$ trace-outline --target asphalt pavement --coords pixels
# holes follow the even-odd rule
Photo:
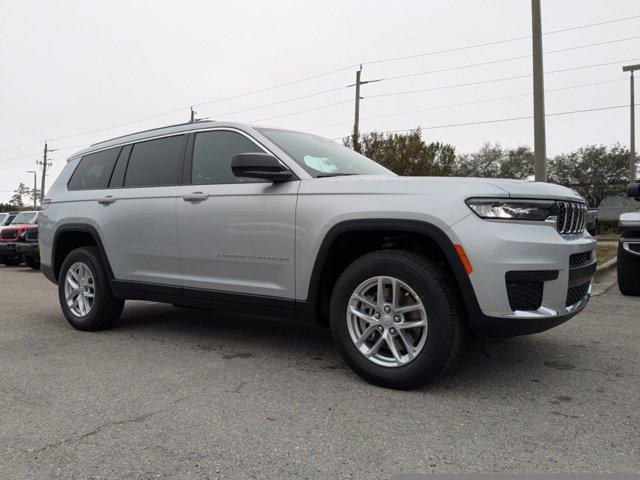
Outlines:
[[[492,347],[488,358],[478,341],[470,342],[459,365],[432,385],[416,391],[393,391],[369,385],[346,368],[335,349],[328,329],[290,320],[193,310],[143,302],[127,302],[121,323],[109,330],[95,333],[76,332],[65,320],[58,305],[56,288],[38,272],[23,267],[0,266],[0,478],[279,478],[343,478],[386,479],[397,473],[476,472],[640,472],[640,298],[621,297],[615,284],[593,299],[583,313],[560,327],[538,335],[516,338]]]

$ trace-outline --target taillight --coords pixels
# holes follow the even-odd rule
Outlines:
[[[46,198],[42,200],[41,205],[41,210],[45,210],[50,206],[52,202],[51,199]]]

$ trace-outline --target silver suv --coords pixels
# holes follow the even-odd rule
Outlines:
[[[150,300],[178,305],[295,317],[330,325],[337,347],[348,364],[367,381],[388,387],[411,388],[429,381],[453,361],[460,348],[465,327],[485,336],[502,337],[539,332],[561,324],[585,307],[595,266],[595,240],[585,233],[586,203],[574,192],[561,186],[510,180],[397,176],[368,158],[321,137],[299,132],[229,123],[199,122],[142,132],[99,143],[73,155],[44,200],[39,236],[42,272],[58,286],[61,307],[68,321],[79,330],[94,330],[108,326],[120,317],[125,299]]]

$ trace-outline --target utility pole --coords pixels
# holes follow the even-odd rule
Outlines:
[[[636,163],[635,140],[635,110],[634,87],[634,71],[640,69],[640,64],[623,66],[623,72],[630,72],[630,135],[629,158],[629,179],[630,183],[635,183],[636,179]],[[635,211],[635,200],[631,198],[629,204],[630,211]]]
[[[194,109],[192,105],[190,108],[190,122],[188,123],[192,123],[195,121],[195,117],[196,111],[195,113]]]
[[[534,164],[535,180],[539,182],[546,182],[547,177],[546,172],[546,144],[545,121],[544,80],[543,57],[541,25],[541,21],[540,0],[531,0],[532,20],[532,37],[533,79],[534,101],[534,146],[535,160]]]
[[[36,193],[37,189],[37,173],[34,169],[34,171],[27,171],[27,173],[33,173],[34,178],[33,185],[33,196],[34,210],[37,206],[37,197]]]
[[[361,64],[360,67],[356,72],[356,83],[348,86],[349,87],[355,86],[355,106],[354,125],[352,138],[353,148],[356,152],[360,152],[361,150],[359,138],[359,120],[360,100],[364,98],[360,96],[360,87],[365,84],[377,82],[381,81],[380,79],[376,80],[364,81],[361,80],[362,66]]]
[[[45,144],[43,154],[43,161],[38,163],[42,165],[42,169],[41,188],[40,196],[41,204],[45,194],[46,174],[47,166],[51,166],[51,162],[48,162],[48,156],[47,158],[48,153],[56,150],[48,149],[48,145],[46,141]]]

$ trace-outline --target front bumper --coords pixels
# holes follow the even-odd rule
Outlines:
[[[4,243],[0,243],[0,256],[15,256],[19,255],[16,248],[18,244],[19,243],[9,242],[2,242]]]
[[[596,268],[595,254],[596,240],[587,235],[561,236],[553,226],[521,222],[489,221],[470,215],[453,226],[451,236],[463,246],[474,270],[469,278],[477,308],[470,311],[470,321],[473,329],[486,335],[504,337],[534,333],[546,330],[566,321],[581,311],[587,304],[590,294],[590,284]],[[536,306],[522,309],[514,308],[513,292],[507,288],[508,281],[535,282],[540,286],[538,301],[528,302]],[[574,266],[570,266],[570,257],[575,254],[585,254],[583,263]]]
[[[36,243],[23,243],[16,245],[16,252],[19,254],[34,258],[39,259],[39,245]]]

